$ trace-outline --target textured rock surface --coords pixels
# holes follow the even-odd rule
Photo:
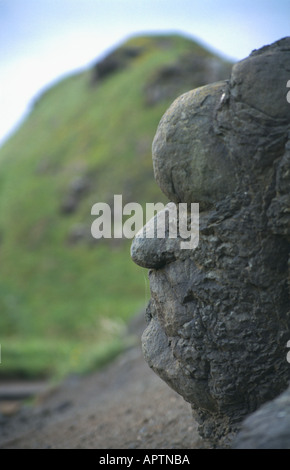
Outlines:
[[[199,88],[183,95],[174,102],[162,119],[153,143],[153,162],[155,178],[163,192],[172,200],[176,202],[199,202],[202,210],[208,208],[234,191],[236,185],[234,168],[230,158],[230,154],[222,140],[216,136],[213,129],[215,112],[222,96],[225,95],[228,85],[223,81]]]
[[[233,67],[230,80],[211,84],[183,95],[174,102],[161,120],[153,145],[153,163],[156,180],[165,194],[174,202],[200,203],[200,243],[196,250],[177,250],[176,245],[163,243],[166,253],[160,254],[160,245],[153,240],[133,242],[134,258],[135,263],[150,268],[151,299],[147,310],[148,326],[143,335],[143,349],[146,360],[155,372],[191,404],[195,416],[200,424],[200,434],[219,445],[228,445],[244,417],[285,390],[290,378],[290,365],[286,362],[287,346],[290,335],[289,268],[290,234],[290,203],[289,199],[290,167],[290,106],[286,100],[286,84],[290,76],[290,37],[254,52],[251,56]],[[136,242],[139,250],[134,250]]]
[[[170,203],[144,226],[143,229],[138,232],[131,246],[131,258],[143,267],[159,268],[176,259],[177,254],[180,250],[180,246],[181,238],[178,237],[174,238],[169,238],[169,227],[168,222],[166,225],[166,215],[169,219],[170,209],[170,205],[176,206],[172,203]],[[158,230],[164,231],[164,237],[158,237]]]
[[[240,431],[235,440],[233,448],[238,449],[290,449],[290,387],[289,389],[274,400],[264,405],[257,411],[245,420]]]

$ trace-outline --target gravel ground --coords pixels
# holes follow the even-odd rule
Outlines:
[[[190,406],[153,373],[144,360],[139,344],[118,357],[115,361],[102,370],[85,377],[71,377],[55,389],[40,394],[35,404],[23,406],[8,417],[0,414],[0,449],[151,449],[201,449],[211,447],[199,437],[196,423],[192,417]]]

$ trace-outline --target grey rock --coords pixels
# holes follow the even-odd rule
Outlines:
[[[69,215],[75,213],[78,207],[79,201],[79,199],[73,195],[69,194],[64,199],[61,204],[60,210],[61,214],[65,215]]]
[[[150,268],[159,268],[168,263],[176,259],[175,253],[180,251],[181,237],[170,238],[169,214],[172,206],[174,209],[175,204],[170,203],[145,225],[136,235],[131,246],[131,258],[138,264],[143,267]],[[176,233],[178,233],[176,223]],[[160,236],[158,238],[158,232]]]
[[[171,64],[163,66],[155,72],[145,87],[145,100],[146,104],[152,106],[157,104],[166,99],[172,99],[182,93],[191,89],[222,80],[230,76],[231,68],[231,64],[216,56],[211,55],[204,50],[200,49],[199,52],[190,53],[186,53],[175,62]]]
[[[92,84],[100,83],[99,82],[106,79],[111,75],[126,68],[131,62],[133,60],[143,53],[143,47],[139,47],[123,46],[107,55],[95,65],[92,80]]]
[[[223,142],[214,132],[213,126],[216,109],[226,92],[228,86],[226,82],[220,82],[202,87],[184,94],[173,103],[160,122],[153,144],[153,163],[155,179],[162,190],[170,200],[177,202],[198,202],[202,209],[210,208],[213,204],[233,192],[236,184],[234,169],[230,158],[230,154]]]
[[[71,181],[68,191],[63,200],[61,204],[60,210],[62,214],[67,215],[73,214],[78,210],[79,204],[82,199],[88,192],[90,188],[90,183],[89,179],[85,176],[81,176]]]
[[[284,38],[270,46],[254,51],[248,58],[237,63],[232,69],[231,82],[231,93],[235,100],[242,103],[263,113],[265,117],[269,117],[284,121],[290,118],[290,108],[286,98],[287,89],[286,84],[289,79],[290,69],[290,51],[289,46],[290,42],[289,38]]]
[[[69,244],[73,245],[77,244],[81,242],[86,242],[86,243],[90,242],[92,237],[91,236],[90,226],[85,224],[75,224],[70,230],[68,235],[67,240]]]
[[[156,181],[172,202],[200,203],[200,240],[197,249],[182,250],[178,244],[154,239],[140,238],[133,242],[132,251],[134,262],[149,269],[151,299],[147,310],[148,326],[143,336],[143,347],[146,360],[155,372],[191,404],[194,416],[198,420],[200,434],[219,446],[228,446],[245,417],[285,390],[290,380],[290,367],[286,359],[287,352],[286,345],[290,339],[289,260],[290,247],[289,206],[290,160],[290,106],[286,100],[286,84],[289,79],[290,38],[286,38],[255,52],[248,58],[234,66],[230,80],[208,85],[185,94],[176,100],[162,118],[153,143],[153,164]]]
[[[290,387],[284,393],[274,400],[264,405],[257,411],[248,417],[243,423],[241,430],[234,441],[233,448],[236,449],[290,449]]]
[[[70,186],[70,190],[71,194],[76,195],[82,195],[87,192],[90,186],[90,182],[88,178],[85,176],[81,176],[71,181]]]

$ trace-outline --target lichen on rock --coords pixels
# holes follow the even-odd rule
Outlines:
[[[177,250],[176,245],[164,242],[162,256],[158,251],[161,245],[152,240],[133,242],[135,262],[150,269],[151,298],[147,311],[149,322],[142,339],[145,358],[153,370],[192,405],[193,412],[200,425],[200,433],[216,445],[227,446],[237,431],[243,418],[286,389],[290,376],[290,367],[286,360],[286,345],[290,336],[289,266],[290,240],[290,207],[289,192],[290,157],[290,107],[286,99],[286,84],[290,76],[290,38],[285,38],[272,45],[253,52],[248,58],[236,64],[233,68],[230,80],[219,82],[188,92],[177,99],[162,118],[153,143],[153,163],[156,182],[172,202],[200,203],[200,243],[195,250]],[[155,263],[161,257],[163,262]]]

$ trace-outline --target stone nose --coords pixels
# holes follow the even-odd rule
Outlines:
[[[166,264],[175,260],[177,254],[180,250],[181,239],[178,236],[170,237],[170,214],[172,215],[175,204],[170,202],[167,206],[154,217],[150,219],[147,223],[136,235],[131,245],[131,258],[139,266],[149,269],[158,269]],[[171,232],[175,232],[174,225],[177,227],[177,220],[171,217]],[[171,235],[175,235],[175,233],[171,233]]]
[[[176,204],[171,202],[166,205],[155,217],[151,218],[147,224],[136,234],[131,246],[131,256],[134,262],[140,266],[151,269],[158,269],[175,260],[188,256],[187,250],[194,250],[199,245],[199,204],[193,203],[189,205],[185,203]]]

